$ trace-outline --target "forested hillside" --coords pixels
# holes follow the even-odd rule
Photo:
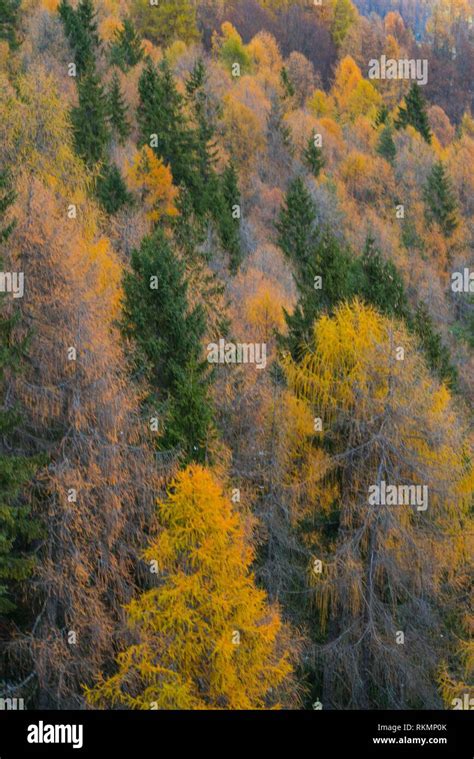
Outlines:
[[[292,0],[0,0],[0,699],[23,698],[28,709],[453,709],[473,695],[472,613],[474,329],[474,6],[472,0],[399,1]]]

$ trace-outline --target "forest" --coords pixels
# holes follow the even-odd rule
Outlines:
[[[0,707],[39,710],[451,710],[474,704],[473,586],[474,206],[474,0],[0,0]]]

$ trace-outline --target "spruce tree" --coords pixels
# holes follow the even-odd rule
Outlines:
[[[405,106],[400,106],[395,123],[396,129],[405,128],[409,125],[413,126],[422,136],[427,143],[431,143],[432,136],[430,128],[425,97],[422,93],[420,86],[414,82],[405,98]]]
[[[195,124],[194,131],[194,140],[201,200],[200,206],[203,213],[208,211],[216,213],[216,197],[219,191],[217,174],[215,168],[217,160],[215,115],[211,111],[206,90],[207,72],[202,58],[198,58],[190,74],[185,83],[187,99],[191,107]]]
[[[111,64],[119,67],[125,72],[129,69],[137,65],[142,59],[144,55],[141,39],[137,32],[133,23],[129,18],[125,18],[121,29],[116,30],[110,49],[110,58]]]
[[[137,112],[141,145],[146,144],[151,146],[158,157],[162,158],[165,164],[170,166],[173,176],[173,181],[176,186],[184,185],[190,193],[196,213],[201,214],[207,210],[202,191],[202,185],[198,165],[195,136],[184,111],[184,99],[177,89],[169,63],[165,57],[156,68],[149,59],[139,79],[139,104]]]
[[[396,146],[393,137],[393,133],[391,125],[387,123],[383,129],[378,140],[376,149],[379,155],[386,159],[389,163],[393,164],[396,156]]]
[[[294,358],[298,358],[310,338],[314,321],[324,311],[331,311],[340,300],[349,297],[353,290],[353,277],[351,259],[345,248],[329,230],[319,230],[316,223],[317,217],[315,205],[302,179],[298,176],[290,185],[276,225],[278,235],[277,240],[279,246],[294,268],[294,276],[298,292],[298,300],[294,313],[284,313],[288,329],[288,336],[279,338],[280,347],[289,350]]]
[[[458,213],[458,206],[451,182],[442,161],[435,163],[429,175],[423,191],[423,196],[425,204],[425,215],[428,223],[437,223],[445,237],[450,237],[453,233],[459,224]]]
[[[17,340],[14,336],[14,329],[19,319],[19,312],[12,315],[0,315],[0,387],[3,401],[0,407],[0,614],[11,612],[15,607],[12,591],[14,584],[27,578],[33,569],[34,563],[31,553],[28,553],[28,544],[40,534],[39,523],[31,518],[29,505],[20,497],[23,487],[32,479],[40,463],[39,459],[30,458],[15,452],[15,432],[21,422],[21,416],[17,408],[11,406],[7,401],[6,389],[8,376],[21,370],[27,347],[27,339]],[[6,172],[0,172],[0,243],[4,243],[10,235],[14,226],[13,222],[6,224],[4,220],[5,213],[14,201],[14,194],[9,188]],[[1,296],[0,307],[2,312],[6,296]]]
[[[242,260],[242,254],[240,238],[240,221],[239,212],[241,201],[237,173],[231,161],[225,168],[220,179],[220,196],[218,205],[216,207],[216,219],[219,229],[220,238],[224,249],[229,255],[230,268],[232,275],[237,272]]]
[[[385,261],[382,257],[380,251],[376,248],[374,239],[368,235],[361,261],[362,273],[362,283],[358,293],[370,304],[375,306],[380,312],[392,317],[406,318],[408,314],[408,303],[403,280],[392,261]]]
[[[197,256],[205,258],[206,262],[209,262],[209,253],[202,254],[199,250],[205,241],[207,229],[207,222],[205,218],[197,217],[194,211],[192,201],[189,193],[186,188],[182,188],[178,196],[176,203],[176,207],[178,211],[178,215],[172,218],[170,222],[173,230],[173,237],[177,246],[183,253],[186,260],[191,261]]]
[[[212,406],[208,396],[209,366],[202,358],[203,344],[206,326],[203,307],[189,308],[184,266],[177,257],[162,230],[156,227],[152,235],[143,239],[140,248],[132,253],[131,270],[124,278],[124,310],[122,329],[125,336],[133,340],[135,347],[135,373],[146,380],[150,391],[147,408],[158,408],[164,420],[164,431],[159,444],[164,449],[180,445],[188,459],[203,460],[212,417]]]
[[[316,210],[310,194],[301,178],[298,177],[291,182],[286,195],[285,203],[280,212],[276,227],[278,234],[278,244],[287,258],[294,264],[298,276],[304,274],[313,258],[317,239],[316,228]]]
[[[389,117],[389,112],[387,107],[384,103],[378,110],[375,119],[375,124],[377,127],[383,125],[381,124],[386,124]]]
[[[9,44],[10,48],[15,48],[18,44],[16,33],[17,32],[18,16],[20,5],[20,0],[0,0],[0,40],[6,40]]]
[[[425,303],[421,300],[417,305],[414,316],[413,323],[413,329],[419,340],[421,348],[423,349],[428,366],[440,380],[445,382],[454,389],[456,389],[458,377],[457,370],[451,363],[449,349],[443,345],[441,337],[436,331],[433,320]]]
[[[96,194],[98,199],[105,211],[109,214],[115,214],[127,203],[131,202],[132,197],[128,191],[124,181],[118,168],[115,164],[107,165],[103,168],[97,181]]]
[[[57,10],[63,23],[66,35],[73,50],[77,67],[80,74],[95,66],[95,53],[100,45],[94,8],[91,0],[82,0],[78,5],[76,10],[71,6],[69,0],[61,0]]]
[[[72,109],[71,116],[76,151],[90,168],[104,158],[106,147],[109,140],[109,134],[106,121],[107,117],[107,101],[97,74],[90,68],[78,82],[78,93],[79,105]]]
[[[284,98],[292,98],[295,94],[295,89],[288,72],[287,67],[283,66],[280,73],[280,79],[284,92]]]
[[[130,133],[131,129],[127,119],[127,108],[120,87],[119,77],[116,71],[113,74],[107,100],[109,122],[113,132],[117,134],[120,142],[124,143]]]
[[[348,299],[353,293],[353,264],[347,250],[329,230],[324,230],[315,243],[311,258],[303,269],[296,274],[295,279],[299,295],[296,307],[292,314],[285,312],[285,319],[288,329],[288,336],[279,338],[279,345],[290,352],[294,359],[298,359],[311,339],[314,322],[323,312],[330,313],[341,300]]]
[[[277,95],[271,96],[271,107],[267,118],[266,129],[267,154],[269,159],[262,165],[264,181],[270,184],[274,184],[281,183],[283,177],[288,176],[291,166],[291,160],[294,153],[294,147],[292,143],[291,131],[284,118],[284,113],[281,102]]]
[[[97,28],[96,13],[94,7],[93,0],[80,0],[77,6],[76,14],[81,27],[93,43],[94,47],[98,48],[100,45],[100,41]]]
[[[314,177],[318,177],[325,163],[322,151],[322,148],[316,145],[314,136],[309,138],[306,148],[303,152],[303,159],[306,166],[313,175]]]

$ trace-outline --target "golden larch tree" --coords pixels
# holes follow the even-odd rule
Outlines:
[[[330,453],[334,468],[328,471],[327,488],[336,488],[333,511],[338,515],[337,537],[325,541],[322,533],[317,558],[322,561],[323,571],[313,576],[319,628],[326,636],[326,644],[316,648],[321,656],[324,680],[323,701],[332,708],[440,708],[440,702],[435,676],[447,649],[454,648],[456,636],[448,621],[459,573],[464,573],[468,564],[466,537],[472,527],[468,514],[473,482],[472,453],[467,436],[447,388],[431,379],[414,339],[402,324],[383,317],[373,309],[357,301],[339,306],[333,317],[323,316],[314,326],[314,342],[299,365],[287,359],[286,368],[290,385],[322,421],[322,445]],[[376,497],[376,489],[389,486],[404,488],[396,503]],[[406,494],[422,487],[423,499],[406,501]]]
[[[242,518],[233,508],[216,477],[205,468],[194,464],[178,475],[158,509],[159,532],[146,551],[145,558],[156,572],[157,584],[127,606],[129,624],[139,640],[118,656],[118,672],[108,679],[100,678],[97,685],[86,692],[89,703],[103,707],[120,705],[134,709],[240,709],[277,707],[282,703],[294,703],[291,657],[278,608],[268,604],[265,592],[257,588],[250,569],[254,556]]]

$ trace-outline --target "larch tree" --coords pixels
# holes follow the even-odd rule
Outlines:
[[[26,485],[31,481],[40,464],[39,460],[28,456],[17,447],[16,432],[21,423],[21,415],[11,400],[10,379],[21,370],[26,355],[28,344],[27,336],[14,338],[14,333],[18,334],[18,312],[6,295],[2,295],[0,302],[0,386],[2,398],[0,411],[0,615],[14,611],[16,599],[15,587],[31,575],[34,565],[34,560],[31,550],[33,540],[41,535],[41,525],[31,516],[30,503],[22,495]],[[14,229],[14,221],[7,220],[8,211],[16,197],[10,186],[6,172],[0,172],[0,252]]]
[[[37,474],[29,496],[33,517],[43,522],[45,534],[35,548],[37,566],[27,588],[28,620],[10,643],[6,679],[15,684],[26,679],[27,685],[17,693],[40,708],[79,708],[84,704],[80,685],[91,682],[92,674],[112,661],[123,632],[123,605],[131,599],[137,583],[142,534],[151,511],[156,474],[145,444],[148,432],[139,416],[139,396],[129,384],[116,321],[119,317],[121,266],[107,239],[98,230],[97,212],[88,198],[88,182],[83,165],[73,151],[67,109],[58,96],[51,78],[38,70],[30,77],[21,77],[3,105],[1,159],[21,167],[16,186],[18,196],[13,210],[17,223],[9,239],[9,254],[16,267],[25,273],[26,296],[18,301],[21,318],[13,330],[12,339],[31,334],[22,372],[10,378],[10,401],[24,414],[16,434],[18,454],[43,455],[48,461]],[[17,126],[28,117],[29,129],[19,135]]]
[[[135,154],[133,162],[128,169],[127,176],[131,189],[139,192],[140,201],[146,209],[148,218],[153,222],[157,222],[166,218],[174,217],[179,213],[176,206],[178,195],[178,190],[173,184],[173,179],[170,168],[163,163],[162,159],[157,158],[152,149],[145,145]]]
[[[467,436],[446,387],[433,382],[417,349],[416,342],[400,323],[379,315],[373,308],[357,302],[341,305],[332,317],[324,316],[315,324],[313,344],[299,364],[288,359],[286,366],[289,384],[322,421],[322,440],[335,466],[326,479],[331,489],[338,523],[336,534],[325,540],[323,533],[315,557],[322,562],[322,570],[313,576],[317,614],[315,622],[326,635],[326,644],[316,646],[323,672],[323,702],[330,708],[440,708],[440,699],[436,683],[437,672],[447,649],[457,642],[449,624],[448,587],[455,588],[457,567],[465,563],[469,505],[473,483],[472,454]],[[388,486],[396,487],[392,497],[381,495]]]
[[[177,40],[187,43],[195,41],[199,38],[196,19],[196,10],[195,3],[190,0],[163,0],[152,6],[148,0],[133,0],[131,7],[131,18],[141,34],[156,43],[165,46]]]
[[[292,680],[291,652],[278,608],[269,604],[265,592],[256,587],[250,567],[254,556],[243,517],[235,512],[220,483],[210,471],[196,464],[178,474],[165,500],[158,505],[159,532],[145,552],[145,559],[157,576],[157,585],[127,605],[127,613],[130,626],[139,641],[122,652],[117,659],[117,673],[108,678],[100,678],[96,686],[87,691],[88,702],[97,707],[123,706],[134,709],[260,709],[295,704],[295,686]]]
[[[333,17],[331,27],[331,32],[334,42],[337,46],[341,45],[347,35],[349,30],[358,17],[357,11],[351,0],[335,0],[333,7]]]

